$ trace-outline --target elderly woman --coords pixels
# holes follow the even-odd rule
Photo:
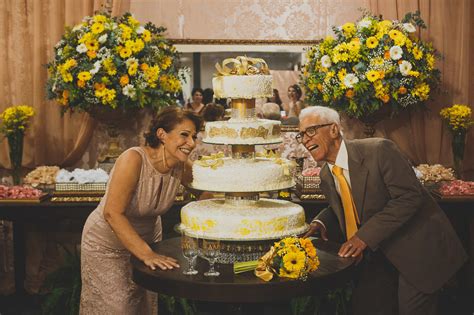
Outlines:
[[[189,155],[194,148],[196,134],[201,128],[202,120],[196,114],[173,107],[168,107],[159,112],[145,135],[147,145],[140,147],[133,147],[121,154],[111,172],[106,194],[87,220],[82,235],[81,269],[82,285],[80,314],[156,314],[156,295],[136,285],[132,280],[130,260],[131,253],[153,270],[157,268],[164,270],[179,268],[176,259],[162,255],[153,251],[148,244],[161,240],[161,215],[167,211],[173,203],[181,180],[190,180],[190,176],[186,176],[190,170],[187,165]]]

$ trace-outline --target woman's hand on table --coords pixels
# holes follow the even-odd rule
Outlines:
[[[151,252],[150,254],[146,256],[142,259],[143,263],[151,269],[156,271],[156,267],[157,267],[163,270],[169,270],[180,267],[176,259],[166,256],[158,254],[154,252]]]

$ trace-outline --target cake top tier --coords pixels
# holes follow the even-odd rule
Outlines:
[[[216,67],[217,71],[216,76],[213,80],[213,89],[216,97],[219,98],[245,99],[249,99],[269,97],[273,96],[272,85],[273,81],[266,63],[263,59],[257,58],[251,58],[241,56],[234,58],[229,58],[224,60],[221,65],[217,62]]]

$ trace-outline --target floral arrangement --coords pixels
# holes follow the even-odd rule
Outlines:
[[[287,237],[275,243],[267,253],[257,261],[237,263],[234,266],[234,272],[238,273],[241,272],[255,269],[256,276],[266,281],[270,281],[274,275],[294,279],[306,280],[309,273],[316,270],[319,266],[319,261],[316,249],[309,238]]]
[[[162,36],[166,28],[154,26],[151,22],[143,26],[128,12],[121,17],[111,17],[105,13],[83,18],[82,22],[72,28],[68,28],[60,41],[56,44],[54,59],[48,64],[49,78],[47,82],[48,98],[57,100],[62,106],[62,112],[75,110],[90,111],[93,107],[106,106],[113,109],[120,108],[137,108],[150,107],[156,109],[174,102],[174,94],[181,91],[180,76],[178,72],[179,60],[177,50]]]
[[[30,118],[34,116],[35,112],[31,106],[25,105],[19,105],[6,108],[5,111],[0,114],[0,119],[2,120],[2,124],[0,127],[0,131],[6,136],[21,133],[19,134],[24,134],[29,124]]]
[[[428,100],[431,92],[439,83],[440,73],[435,67],[436,52],[430,43],[424,42],[415,37],[416,27],[427,28],[420,17],[420,12],[407,14],[402,21],[383,20],[379,17],[365,13],[363,17],[355,23],[346,23],[339,27],[332,27],[336,37],[329,36],[307,51],[307,63],[303,70],[302,77],[308,102],[315,105],[324,105],[347,113],[350,117],[365,118],[386,106],[394,113],[400,110],[412,107],[421,102]]]
[[[457,132],[455,131],[467,130],[474,122],[471,117],[472,112],[470,106],[456,104],[450,107],[444,108],[440,111],[440,116],[445,120],[449,127],[451,131]]]

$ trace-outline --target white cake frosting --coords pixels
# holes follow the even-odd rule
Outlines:
[[[264,158],[260,157],[253,159],[210,158],[206,157],[193,163],[192,169],[193,177],[192,187],[201,190],[223,192],[255,192],[285,189],[294,186],[293,174],[294,168],[294,163],[286,159],[278,158]]]
[[[212,79],[214,94],[216,98],[242,98],[246,99],[272,97],[273,93],[273,86],[272,84],[273,80],[272,75],[229,75],[225,76],[219,76]]]
[[[203,142],[219,144],[265,144],[282,142],[281,133],[281,122],[279,121],[263,119],[235,119],[233,118],[228,121],[217,121],[205,123],[205,132]]]
[[[197,202],[192,202],[183,207],[181,211],[181,218],[182,226],[191,236],[202,237],[204,234],[206,238],[226,240],[251,240],[278,239],[290,235],[303,233],[307,230],[308,226],[305,222],[305,216],[303,208],[299,205],[284,200],[262,199],[253,202],[239,203],[234,204],[222,199],[210,199]]]

